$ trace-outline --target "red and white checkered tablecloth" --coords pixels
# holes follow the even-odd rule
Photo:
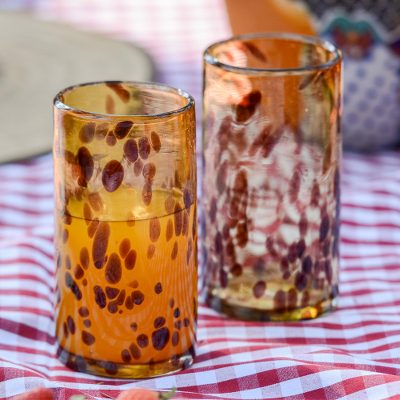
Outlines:
[[[195,364],[190,368],[174,375],[141,381],[113,380],[74,372],[63,366],[55,357],[52,311],[53,282],[52,163],[49,155],[29,161],[0,166],[0,400],[37,386],[54,387],[57,400],[68,399],[70,395],[82,393],[93,399],[114,399],[121,390],[137,386],[166,390],[177,387],[177,398],[198,399],[400,399],[400,152],[388,152],[369,156],[345,154],[342,187],[341,293],[339,310],[316,320],[296,323],[257,323],[239,322],[225,318],[200,305],[197,356]],[[223,3],[218,0],[185,1],[181,0],[16,0],[0,2],[0,6],[27,7],[42,18],[67,21],[83,29],[103,31],[115,37],[131,40],[145,48],[155,59],[159,74],[158,79],[187,90],[199,100],[201,80],[201,53],[207,44],[230,35]]]

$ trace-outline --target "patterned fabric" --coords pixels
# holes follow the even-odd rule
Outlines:
[[[373,151],[377,149],[400,144],[400,119],[397,111],[400,105],[400,55],[398,50],[400,37],[400,2],[385,0],[378,1],[372,0],[304,0],[316,18],[320,33],[333,42],[343,51],[344,59],[344,84],[343,141],[345,148],[364,151]]]
[[[348,11],[353,12],[360,9],[368,10],[368,12],[374,13],[387,29],[389,31],[394,31],[400,25],[400,3],[392,0],[346,0],[302,0],[307,3],[312,11],[321,18],[327,9],[327,8],[338,5]]]
[[[342,223],[340,304],[338,311],[315,320],[296,323],[254,323],[231,320],[220,316],[204,306],[200,306],[197,357],[193,367],[176,374],[142,381],[114,380],[77,373],[66,368],[55,357],[54,324],[52,314],[54,270],[52,238],[53,234],[52,163],[49,155],[29,161],[0,166],[0,400],[40,385],[54,388],[57,400],[68,399],[71,394],[86,394],[90,400],[115,398],[121,390],[136,386],[166,390],[177,387],[177,399],[372,399],[400,399],[400,218],[400,153],[388,152],[372,156],[345,155],[342,185]],[[204,0],[195,2],[152,0],[129,1],[49,0],[37,2],[33,8],[42,17],[69,21],[86,29],[103,30],[112,35],[139,43],[152,54],[159,69],[160,79],[189,91],[199,99],[201,74],[201,52],[208,43],[230,35],[222,3],[215,0]]]

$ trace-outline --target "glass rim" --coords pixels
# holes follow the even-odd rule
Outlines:
[[[53,100],[54,107],[60,110],[71,111],[80,115],[98,118],[120,118],[156,119],[174,116],[181,114],[194,107],[195,102],[193,97],[187,92],[179,88],[156,82],[145,82],[125,80],[106,80],[102,81],[98,81],[86,82],[69,86],[63,89],[57,93]],[[62,96],[66,93],[82,87],[89,86],[103,85],[108,83],[113,84],[127,84],[132,86],[136,86],[139,90],[142,88],[149,88],[156,89],[162,92],[171,93],[175,94],[182,98],[186,99],[187,103],[183,106],[166,112],[145,114],[114,114],[94,112],[75,107],[70,106],[62,100]]]
[[[313,72],[322,70],[326,70],[336,65],[342,61],[342,52],[334,44],[327,40],[315,36],[290,33],[270,32],[272,33],[252,33],[237,35],[231,37],[214,43],[207,47],[203,54],[203,59],[205,63],[216,66],[228,71],[233,72],[251,74],[256,74],[276,75],[284,73],[289,73],[293,75],[300,75],[305,72]],[[266,68],[242,67],[229,64],[219,61],[218,58],[211,54],[212,50],[219,46],[230,42],[248,40],[250,39],[266,39],[291,40],[312,45],[321,47],[333,55],[333,58],[323,63],[301,67],[279,68]]]

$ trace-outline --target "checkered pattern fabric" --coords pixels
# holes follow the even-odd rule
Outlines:
[[[62,365],[55,356],[54,325],[52,314],[54,268],[53,259],[53,204],[52,161],[49,155],[32,160],[0,166],[0,399],[5,399],[37,386],[53,387],[57,400],[67,400],[72,394],[84,394],[90,399],[114,399],[121,390],[137,386],[165,390],[177,387],[176,398],[187,399],[400,399],[400,153],[387,152],[368,156],[346,154],[344,158],[342,193],[341,291],[339,309],[335,312],[312,321],[293,323],[254,323],[237,321],[222,317],[204,306],[200,306],[197,357],[193,366],[177,374],[141,381],[107,379],[75,372]],[[42,18],[65,21],[84,29],[98,31],[139,44],[153,56],[158,70],[158,79],[189,91],[199,100],[201,89],[201,52],[208,44],[230,34],[223,3],[217,0],[186,1],[180,0],[47,0],[29,1],[20,1],[20,6],[29,8]],[[5,1],[4,5],[17,7],[18,2]]]

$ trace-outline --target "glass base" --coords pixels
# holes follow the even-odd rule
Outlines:
[[[329,299],[323,300],[315,305],[310,305],[308,306],[280,311],[268,309],[262,309],[240,306],[236,304],[232,304],[227,300],[216,296],[209,292],[206,298],[206,304],[218,312],[225,314],[227,316],[237,319],[251,321],[296,321],[316,318],[322,314],[333,311],[337,308],[337,297]]]
[[[58,357],[63,364],[72,369],[77,371],[99,376],[113,378],[141,379],[154,377],[174,373],[187,368],[193,363],[195,353],[193,347],[183,354],[168,360],[159,362],[153,362],[146,364],[132,364],[116,363],[108,361],[103,361],[91,359],[76,355],[67,351],[59,345],[57,352]]]

